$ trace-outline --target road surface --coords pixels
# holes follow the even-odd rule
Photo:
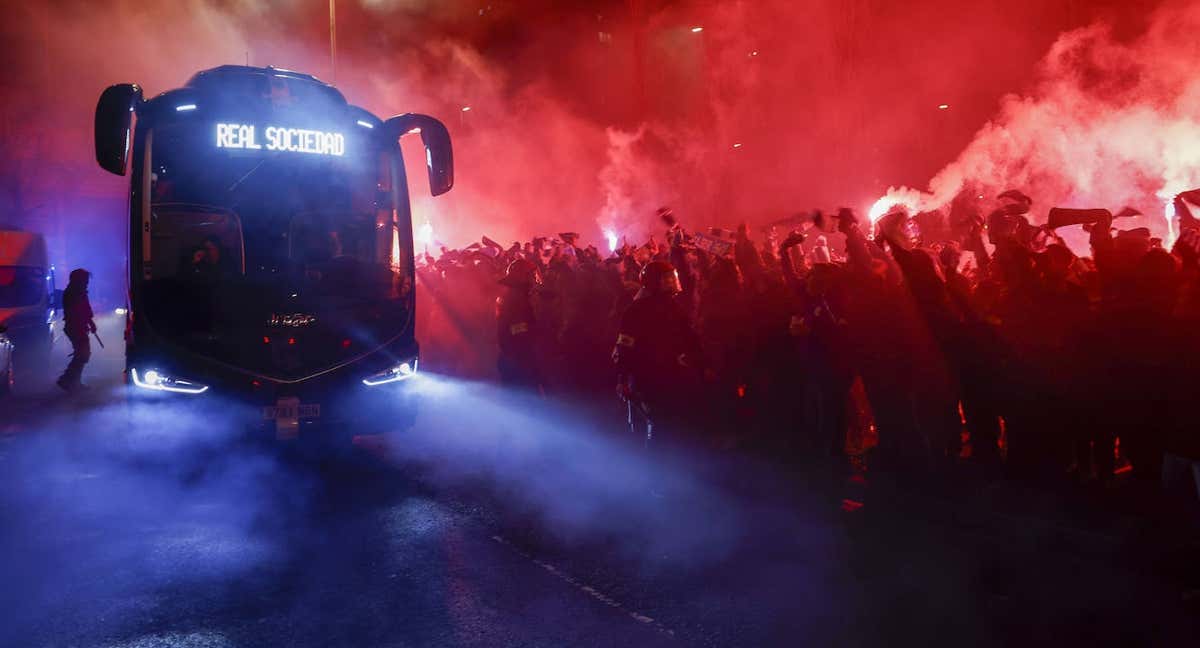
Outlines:
[[[1076,501],[972,481],[968,493],[949,497],[937,488],[912,493],[830,480],[818,466],[786,468],[768,459],[723,454],[657,464],[582,410],[431,375],[422,379],[423,405],[416,430],[365,440],[350,456],[322,461],[294,448],[244,442],[217,408],[210,416],[172,410],[130,411],[120,396],[120,353],[112,343],[88,369],[93,391],[69,397],[32,383],[0,409],[0,640],[2,646],[786,646],[1089,644],[1187,645],[1200,634],[1193,577],[1195,539],[1143,533],[1144,519],[1091,513]],[[105,339],[120,339],[108,320]]]

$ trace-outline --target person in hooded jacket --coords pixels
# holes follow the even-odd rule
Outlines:
[[[62,306],[64,321],[64,332],[71,344],[73,350],[70,363],[57,381],[57,385],[65,391],[75,391],[85,387],[81,380],[83,370],[90,359],[91,352],[89,335],[97,331],[93,313],[88,296],[89,272],[81,268],[72,271],[69,276],[69,282],[62,295]]]

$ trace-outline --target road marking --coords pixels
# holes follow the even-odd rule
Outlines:
[[[618,601],[605,594],[601,591],[577,579],[551,564],[538,559],[518,547],[499,535],[494,535],[490,538],[497,543],[502,545],[546,571],[555,577],[569,584],[594,599],[620,611],[639,623],[650,626],[661,634],[674,638],[676,633],[653,618],[629,609]]]

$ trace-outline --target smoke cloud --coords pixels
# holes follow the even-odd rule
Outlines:
[[[559,406],[536,395],[425,373],[414,388],[422,400],[419,426],[390,443],[390,458],[421,473],[423,479],[442,488],[483,487],[496,493],[505,507],[525,512],[544,530],[568,542],[613,542],[626,558],[637,561],[666,557],[690,563],[705,563],[724,557],[740,539],[746,525],[744,504],[711,483],[713,469],[681,446],[663,446],[652,456],[615,417],[600,415],[592,408],[567,402]],[[759,513],[774,505],[762,501]]]
[[[574,229],[596,243],[607,228],[634,240],[658,229],[653,209],[670,204],[689,227],[770,222],[802,208],[848,205],[864,210],[891,184],[920,186],[934,176],[927,200],[941,203],[967,178],[1002,189],[1019,184],[1043,206],[1063,201],[1120,204],[1137,195],[1165,194],[1192,183],[1194,83],[1187,77],[1197,54],[1186,34],[1195,26],[1195,9],[1178,3],[1148,19],[1127,3],[1050,4],[1034,0],[957,3],[933,0],[898,7],[872,2],[692,2],[490,3],[367,0],[339,2],[337,66],[330,61],[328,5],[280,0],[187,0],[171,3],[61,1],[18,5],[3,29],[7,67],[2,107],[4,220],[48,232],[55,261],[62,265],[106,265],[123,246],[125,182],[96,169],[91,152],[91,115],[98,92],[111,83],[137,81],[152,95],[180,85],[195,71],[223,64],[273,65],[305,71],[335,82],[351,100],[383,116],[414,110],[446,120],[455,141],[458,185],[446,197],[429,198],[414,143],[406,143],[416,224],[431,223],[435,239],[457,246],[485,234],[502,241]],[[1145,33],[1129,40],[1127,25]]]
[[[935,175],[920,203],[926,208],[944,206],[965,188],[974,188],[991,197],[1009,188],[1017,188],[1034,198],[1040,213],[1054,206],[1119,208],[1129,204],[1145,214],[1136,225],[1149,226],[1156,235],[1171,240],[1163,205],[1180,192],[1200,185],[1200,82],[1192,72],[1200,57],[1200,47],[1192,36],[1200,27],[1200,7],[1191,4],[1165,7],[1155,12],[1146,31],[1130,41],[1119,40],[1111,24],[1099,23],[1061,35],[1038,66],[1038,80],[1031,92],[1004,96],[998,115],[982,127],[956,160]],[[892,189],[887,198],[908,204],[914,202],[913,190]]]
[[[75,620],[69,633],[117,632],[129,618],[146,613],[144,598],[137,597],[137,588],[148,591],[212,579],[240,579],[258,569],[278,566],[290,558],[284,532],[307,520],[315,479],[272,454],[236,444],[237,419],[218,412],[234,412],[237,406],[219,407],[200,413],[176,407],[129,408],[121,396],[97,389],[93,408],[70,408],[5,441],[0,547],[0,566],[8,582],[0,598],[0,644],[36,644],[56,614],[68,614]],[[68,643],[93,643],[102,637],[73,635]],[[73,601],[69,612],[64,612],[64,601]]]

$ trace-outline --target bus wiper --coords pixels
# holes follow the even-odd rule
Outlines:
[[[232,192],[244,181],[251,175],[257,171],[260,167],[269,160],[265,158],[253,167],[245,174],[231,185],[227,190],[227,192]]]

